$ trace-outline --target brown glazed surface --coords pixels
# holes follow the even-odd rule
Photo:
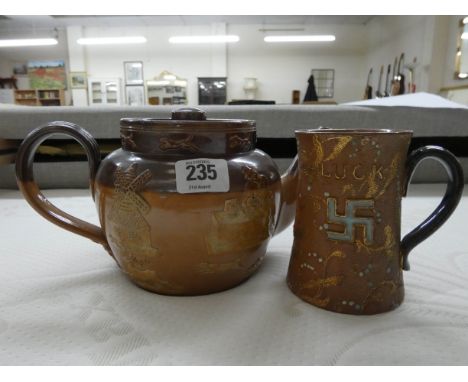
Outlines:
[[[145,289],[164,294],[185,295],[205,294],[223,290],[238,284],[246,279],[258,269],[264,257],[269,239],[273,235],[278,212],[281,183],[277,173],[270,179],[245,164],[241,166],[237,175],[244,180],[230,188],[239,190],[222,193],[180,194],[157,186],[164,181],[152,175],[158,170],[151,171],[155,163],[132,163],[114,162],[115,157],[110,157],[101,165],[96,184],[96,198],[101,224],[104,228],[109,245],[119,265],[132,281]],[[113,178],[113,185],[104,185],[111,173]],[[250,178],[250,174],[265,178],[260,181]],[[234,179],[237,169],[233,167],[230,172]],[[115,167],[110,173],[106,169]]]
[[[287,279],[290,289],[302,299],[321,308],[337,312],[353,314],[373,314],[392,310],[402,303],[404,296],[400,249],[401,200],[405,181],[405,163],[411,136],[411,132],[370,132],[324,130],[320,131],[297,132],[299,163],[299,177],[296,218],[294,228],[294,241]]]
[[[295,172],[281,178],[272,159],[255,148],[255,127],[251,121],[199,121],[185,120],[165,126],[164,122],[147,120],[139,124],[131,120],[124,120],[121,127],[122,148],[109,155],[101,164],[97,173],[95,198],[102,226],[113,255],[121,268],[133,282],[145,289],[162,294],[179,295],[195,295],[216,292],[235,286],[253,274],[261,264],[270,238],[291,223],[294,217],[291,213],[295,200],[289,193],[282,193],[282,180],[288,190],[294,191]],[[228,192],[183,194],[177,193],[174,170],[176,161],[191,158],[224,158],[229,168],[230,187]],[[278,218],[284,205],[284,217]]]
[[[297,159],[283,177],[279,175],[277,167],[271,158],[263,152],[255,149],[256,134],[254,121],[207,119],[202,110],[186,108],[173,112],[172,119],[121,119],[122,149],[116,150],[100,162],[99,148],[94,138],[82,127],[66,121],[51,122],[35,129],[23,141],[18,151],[16,166],[17,182],[26,199],[35,210],[45,218],[63,228],[101,244],[135,284],[153,292],[175,295],[194,295],[216,292],[235,286],[253,274],[261,264],[270,238],[288,226],[294,218],[297,175]],[[101,228],[70,215],[51,204],[40,191],[34,180],[33,167],[34,154],[41,143],[53,134],[64,134],[78,141],[84,148],[89,161],[91,191],[97,207]],[[221,192],[177,193],[176,161],[198,158],[225,160],[218,170],[223,171]],[[207,183],[196,186],[205,187]]]

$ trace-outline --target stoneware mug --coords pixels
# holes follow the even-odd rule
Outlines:
[[[424,146],[407,155],[412,135],[412,131],[320,129],[296,132],[299,161],[299,173],[296,218],[294,228],[294,242],[287,277],[287,283],[293,293],[310,304],[332,311],[351,314],[374,314],[389,311],[399,306],[403,302],[404,294],[402,270],[409,270],[408,253],[417,245],[437,230],[449,217],[459,203],[463,189],[463,171],[456,157],[445,149],[435,146]],[[400,241],[401,201],[416,166],[425,158],[433,158],[442,163],[448,173],[448,185],[442,201],[430,216]]]

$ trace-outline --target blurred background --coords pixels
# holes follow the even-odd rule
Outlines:
[[[370,15],[296,16],[71,16],[19,16],[0,16],[0,72],[1,102],[39,106],[62,105],[132,105],[260,103],[292,104],[301,103],[342,103],[390,95],[393,82],[400,74],[404,76],[404,91],[397,94],[423,91],[438,94],[460,103],[468,104],[468,19],[464,16],[374,16]]]

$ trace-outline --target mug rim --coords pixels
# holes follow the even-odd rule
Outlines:
[[[412,135],[414,131],[410,130],[403,130],[381,129],[348,129],[326,128],[320,129],[305,129],[295,130],[295,134],[298,135],[324,134],[328,134],[333,133],[333,134],[340,133],[344,133],[353,135],[372,134],[382,134],[401,135],[408,134]]]

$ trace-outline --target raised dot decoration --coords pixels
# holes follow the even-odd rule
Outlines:
[[[305,268],[311,270],[315,270],[315,268],[309,264],[307,263],[302,263],[300,266],[300,268]]]

